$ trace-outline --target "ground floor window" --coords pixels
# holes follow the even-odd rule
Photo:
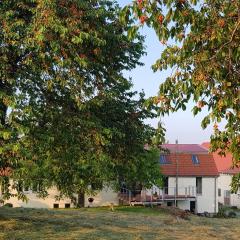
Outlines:
[[[57,203],[53,204],[53,208],[59,208],[59,204],[55,204]]]
[[[65,203],[65,208],[70,208],[70,204],[69,203]]]
[[[218,197],[221,197],[221,189],[219,187],[218,192]]]

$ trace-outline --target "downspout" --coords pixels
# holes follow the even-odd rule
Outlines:
[[[217,177],[213,178],[215,179],[214,184],[214,192],[215,190],[214,197],[214,213],[217,213],[217,188],[216,190],[217,186],[216,181],[217,181]]]
[[[177,203],[178,189],[178,181],[179,169],[178,154],[178,140],[176,140],[176,153],[175,151],[176,157],[176,184],[175,188],[176,186],[175,195],[175,207],[177,207]]]

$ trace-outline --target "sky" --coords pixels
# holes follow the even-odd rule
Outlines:
[[[143,88],[147,98],[158,94],[159,86],[166,78],[171,72],[171,70],[160,72],[160,71],[155,73],[152,71],[151,66],[160,56],[163,48],[156,35],[154,31],[144,26],[140,33],[146,37],[145,42],[146,49],[147,55],[142,57],[141,60],[145,65],[144,66],[140,66],[130,72],[125,72],[124,75],[132,78],[133,85],[133,89],[140,92]],[[187,111],[179,111],[175,113],[171,113],[169,116],[165,116],[161,118],[162,123],[163,122],[166,129],[166,140],[170,143],[175,143],[176,139],[180,143],[196,143],[201,144],[202,142],[209,141],[211,135],[214,127],[210,126],[204,130],[201,127],[201,121],[207,113],[206,110],[194,117],[191,111],[194,102],[190,102],[187,106]],[[159,119],[152,119],[146,122],[156,128]],[[131,2],[131,0],[118,0],[119,5],[123,6]]]

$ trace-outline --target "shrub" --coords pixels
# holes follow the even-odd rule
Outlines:
[[[237,214],[233,211],[231,211],[228,213],[228,217],[231,218],[235,218]]]
[[[4,204],[4,207],[8,207],[12,208],[13,206],[13,204],[11,203],[8,203]]]
[[[226,218],[227,217],[225,209],[221,207],[220,209],[219,207],[219,210],[217,214],[216,213],[216,217],[221,218]]]

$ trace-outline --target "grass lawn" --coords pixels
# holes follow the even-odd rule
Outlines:
[[[26,240],[31,239],[57,239],[61,240],[82,239],[86,240],[91,239],[101,240],[116,239],[132,240],[149,239],[153,240],[160,239],[164,239],[169,240],[173,239],[190,240],[221,239],[240,239],[240,218],[232,219],[222,219],[191,216],[189,220],[185,220],[179,219],[163,210],[139,207],[118,207],[113,213],[107,208],[75,209],[42,210],[34,209],[22,209],[0,208],[0,239],[18,240],[22,239]]]

